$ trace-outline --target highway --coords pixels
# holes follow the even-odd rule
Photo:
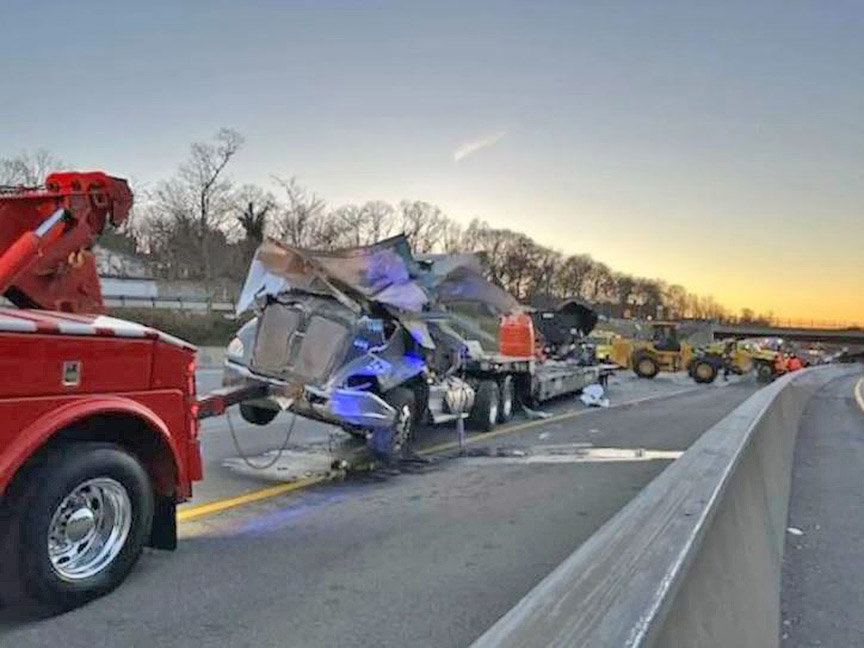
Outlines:
[[[464,457],[452,450],[452,428],[420,436],[420,448],[428,450],[430,463],[315,485],[182,522],[180,548],[174,553],[148,551],[126,583],[111,595],[65,615],[39,620],[29,610],[0,612],[0,645],[21,648],[50,645],[84,646],[467,646],[706,430],[756,390],[750,381],[699,387],[661,375],[656,381],[614,380],[609,392],[616,407],[589,410],[569,399],[550,408],[551,420],[514,422],[510,428],[475,438]],[[272,481],[238,473],[223,464],[236,453],[219,420],[209,422],[202,433],[208,474],[187,511],[271,485]],[[240,441],[256,454],[280,445],[285,428],[251,429],[234,419]],[[328,434],[304,425],[297,430],[298,439]],[[201,376],[202,387],[219,377]]]
[[[208,419],[202,423],[201,440],[204,463],[205,480],[195,484],[193,500],[180,508],[187,514],[213,502],[221,502],[263,490],[294,476],[292,462],[296,464],[296,457],[288,457],[269,470],[263,471],[247,467],[237,460],[238,452],[229,430],[233,427],[240,449],[257,467],[273,461],[271,456],[258,456],[283,446],[293,415],[282,413],[268,426],[258,426],[246,423],[234,408],[228,416]],[[699,388],[684,374],[662,374],[652,381],[640,380],[629,372],[622,372],[610,378],[609,393],[613,405],[662,397]],[[335,444],[344,443],[349,437],[336,428],[313,421],[298,419],[289,439],[289,448],[330,448]],[[435,448],[453,443],[456,437],[454,427],[450,426],[436,429],[426,429],[416,438],[420,448]],[[205,368],[197,372],[197,390],[200,395],[221,386],[221,369]],[[576,399],[570,398],[554,404],[548,408],[557,417],[583,413],[587,409]],[[524,420],[516,419],[509,426],[526,424]],[[723,383],[718,382],[707,389],[723,388]],[[494,434],[499,434],[502,428],[497,428]]]
[[[864,601],[864,518],[861,514],[864,491],[864,380],[859,375],[835,380],[826,385],[809,404],[799,429],[793,473],[788,525],[783,572],[781,637],[783,646],[864,646],[864,620],[861,615]]]

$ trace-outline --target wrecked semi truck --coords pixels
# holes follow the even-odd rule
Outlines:
[[[340,426],[346,432],[369,441],[372,449],[383,456],[408,455],[415,426],[422,423],[440,424],[466,418],[473,428],[485,431],[512,418],[517,403],[534,404],[562,394],[576,392],[599,379],[602,369],[572,357],[540,360],[535,353],[535,324],[512,296],[486,280],[475,255],[441,255],[413,256],[403,235],[368,246],[327,252],[303,250],[268,240],[257,250],[238,305],[239,313],[253,309],[256,315],[240,329],[226,351],[224,382],[227,387],[265,383],[267,394],[241,404],[241,415],[252,424],[267,424],[284,408],[299,415]],[[570,325],[574,335],[590,332],[597,318],[588,316]]]

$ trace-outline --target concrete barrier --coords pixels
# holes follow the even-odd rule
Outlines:
[[[799,421],[808,401],[826,382],[856,370],[826,366],[791,374],[760,390],[710,430],[475,642],[475,648],[553,646],[688,646],[759,647],[779,645],[781,568],[794,448]]]

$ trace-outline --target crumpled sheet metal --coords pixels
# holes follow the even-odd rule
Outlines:
[[[448,305],[458,308],[458,304],[476,303],[492,317],[522,309],[518,301],[505,291],[489,282],[483,275],[479,258],[473,254],[427,255],[413,256],[405,235],[399,235],[372,245],[331,251],[311,251],[287,246],[272,239],[265,240],[256,253],[237,305],[238,314],[247,310],[260,298],[266,295],[276,296],[290,290],[332,295],[356,311],[364,299],[382,304],[409,329],[417,341],[426,348],[435,348],[426,325],[414,317],[432,303],[447,309]]]
[[[427,294],[411,277],[412,258],[405,237],[400,235],[371,246],[344,249],[331,252],[300,250],[269,239],[260,246],[253,261],[237,306],[238,313],[248,309],[257,297],[267,294],[274,295],[289,289],[317,292],[354,292],[363,298],[410,312],[420,312],[430,299]]]

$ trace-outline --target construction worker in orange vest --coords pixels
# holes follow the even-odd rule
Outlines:
[[[785,373],[787,369],[786,361],[781,351],[778,350],[776,356],[774,360],[774,371],[775,375],[779,375]]]

